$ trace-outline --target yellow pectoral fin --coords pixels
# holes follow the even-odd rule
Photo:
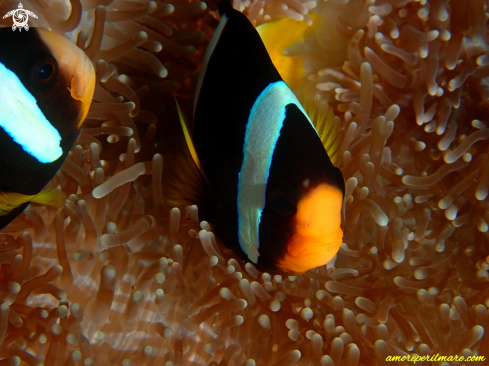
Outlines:
[[[25,195],[17,193],[9,192],[0,192],[0,216],[4,216],[9,214],[12,210],[21,205],[25,203],[30,201],[33,196]]]
[[[66,195],[58,189],[48,189],[41,192],[31,197],[30,202],[36,203],[40,204],[59,208],[63,207],[66,199]]]
[[[199,169],[202,173],[203,175],[203,170],[195,148],[187,127],[187,123],[186,122],[183,114],[179,105],[178,101],[175,99],[180,122],[184,135],[187,146],[192,157],[192,158]]]
[[[18,193],[12,192],[0,192],[0,216],[4,216],[9,214],[12,210],[18,207],[27,202],[32,202],[49,206],[58,207],[63,207],[66,195],[60,191],[56,189],[48,189],[35,195],[26,195]]]
[[[336,165],[338,158],[338,150],[342,141],[342,135],[340,131],[340,124],[338,119],[334,115],[333,110],[326,101],[317,96],[308,90],[303,90],[301,98],[301,102],[306,112],[309,116],[317,131],[333,165]]]
[[[320,16],[315,14],[309,14],[313,21],[313,25],[309,26],[305,22],[292,20],[288,18],[284,18],[280,20],[263,24],[256,28],[271,58],[273,63],[288,86],[292,89],[296,89],[302,87],[305,83],[305,73],[304,62],[300,56],[289,56],[285,54],[286,49],[295,44],[307,38],[314,30]]]
[[[209,195],[208,189],[209,185],[189,132],[185,118],[177,100],[176,104],[183,135],[178,136],[176,142],[177,147],[171,155],[171,159],[164,165],[162,177],[165,204],[172,206],[184,206],[202,203]]]

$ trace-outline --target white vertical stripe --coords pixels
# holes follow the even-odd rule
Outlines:
[[[299,108],[309,121],[314,130],[314,126],[305,112],[295,95],[282,80],[268,85],[259,96],[252,107],[247,125],[243,149],[244,156],[238,182],[238,225],[240,246],[252,262],[257,263],[259,254],[259,226],[263,209],[265,205],[267,181],[274,151],[286,114],[285,107],[289,104],[294,104]]]
[[[58,132],[45,117],[39,108],[35,99],[31,94],[24,86],[15,73],[8,69],[0,62],[0,127],[18,144],[29,154],[42,163],[49,163],[58,159],[63,154],[60,144],[61,138]]]

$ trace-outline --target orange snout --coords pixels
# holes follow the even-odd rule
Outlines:
[[[81,102],[78,118],[77,129],[80,128],[88,113],[89,108],[91,104],[95,88],[96,82],[95,71],[91,61],[85,53],[67,38],[53,32],[38,28],[39,33],[44,42],[49,48],[52,54],[57,61],[60,69],[64,72],[67,80],[71,80],[71,84],[69,88],[72,98]]]
[[[298,203],[295,221],[295,233],[288,242],[286,254],[278,263],[278,267],[284,272],[298,274],[303,273],[310,269],[326,264],[336,255],[342,243],[343,233],[341,229],[341,210],[343,195],[341,191],[335,187],[330,186],[326,184],[321,184],[312,190]]]

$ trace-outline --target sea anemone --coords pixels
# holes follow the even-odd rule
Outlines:
[[[199,222],[197,206],[174,208],[166,206],[161,174],[166,160],[172,157],[175,111],[172,93],[191,98],[193,81],[215,21],[203,2],[113,1],[74,0],[70,2],[25,2],[23,6],[40,16],[36,24],[67,35],[90,56],[96,66],[98,82],[92,106],[77,143],[49,187],[61,189],[68,197],[62,210],[33,204],[0,233],[1,286],[0,291],[0,364],[9,365],[250,365],[388,365],[387,356],[428,355],[489,357],[489,313],[489,199],[489,151],[488,147],[489,71],[485,1],[479,0],[388,0],[381,2],[361,0],[316,2],[296,0],[234,2],[235,7],[245,12],[257,24],[287,16],[309,22],[308,10],[321,14],[313,39],[302,47],[304,60],[322,60],[322,66],[309,75],[304,90],[332,108],[343,132],[337,162],[346,180],[343,227],[344,241],[336,262],[293,277],[259,273],[251,263],[243,263],[213,235],[210,223]],[[17,6],[13,1],[0,4],[3,14]]]

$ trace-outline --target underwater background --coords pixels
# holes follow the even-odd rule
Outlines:
[[[105,0],[23,1],[24,7],[39,16],[28,23],[66,35],[91,57],[98,77],[94,100],[77,142],[49,187],[61,189],[68,197],[63,210],[34,204],[0,233],[0,364],[11,365],[334,365],[387,365],[388,355],[482,355],[489,359],[489,313],[489,202],[487,198],[489,187],[489,66],[486,1],[441,0],[327,1],[275,0],[233,1],[234,7],[244,12],[255,25],[287,17],[297,21],[297,30],[314,23],[311,37],[289,49],[297,58],[297,71],[306,73],[294,90],[300,95],[317,95],[330,105],[343,132],[336,165],[342,170],[346,183],[343,224],[344,242],[334,266],[324,266],[295,277],[261,274],[250,264],[244,264],[215,237],[208,222],[199,222],[197,206],[180,210],[166,205],[162,179],[166,162],[171,161],[179,128],[173,94],[189,100],[216,19],[203,2]],[[0,15],[18,7],[17,2],[0,0]],[[0,19],[0,24],[10,27],[12,19]]]

